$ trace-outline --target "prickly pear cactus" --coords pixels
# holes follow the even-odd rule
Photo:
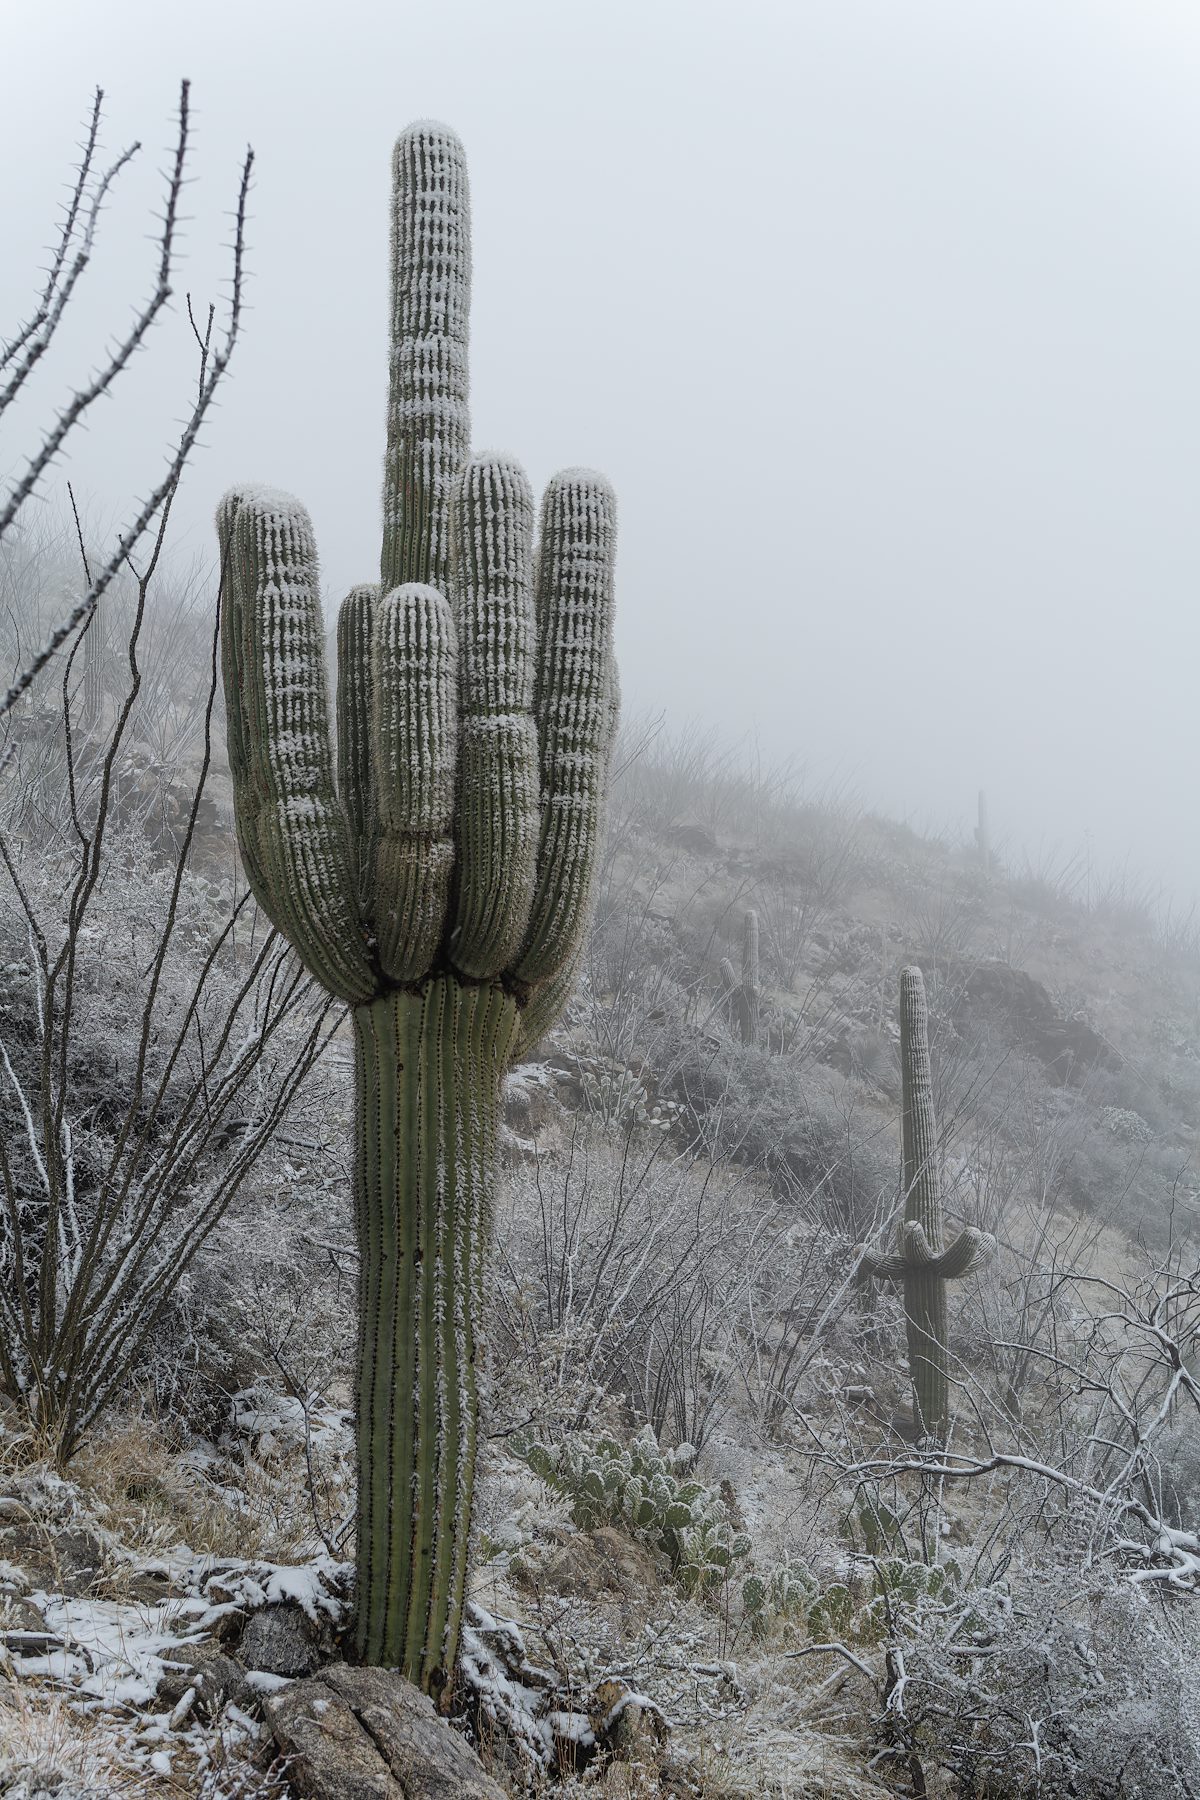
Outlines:
[[[755,1639],[763,1641],[776,1634],[789,1635],[792,1629],[803,1624],[819,1593],[818,1584],[804,1566],[785,1557],[783,1561],[764,1572],[749,1575],[742,1584],[743,1615]]]
[[[448,1701],[459,1639],[472,1505],[483,1325],[483,1274],[501,1078],[507,1064],[546,1029],[565,1000],[587,919],[617,704],[611,644],[614,499],[602,477],[576,469],[554,477],[542,502],[536,559],[533,498],[522,470],[506,457],[468,459],[467,346],[470,264],[467,174],[459,140],[441,125],[415,124],[399,138],[394,157],[391,344],[381,581],[353,588],[338,614],[337,778],[329,724],[317,558],[309,516],[295,499],[257,487],[232,490],[217,514],[223,565],[223,664],[238,837],[253,894],[325,989],[353,1008],[357,1103],[354,1185],[359,1243],[357,1651]]]
[[[861,1266],[870,1276],[902,1283],[915,1417],[920,1435],[937,1442],[944,1441],[949,1419],[949,1383],[946,1282],[973,1272],[994,1250],[994,1240],[982,1231],[966,1227],[949,1246],[944,1246],[937,1126],[934,1111],[928,1037],[928,1012],[921,969],[910,966],[901,971],[900,998],[904,1212],[896,1253],[884,1256],[862,1249]]]
[[[749,1538],[733,1529],[721,1498],[687,1473],[696,1455],[690,1444],[662,1451],[648,1425],[626,1447],[611,1438],[569,1437],[556,1446],[514,1443],[514,1447],[549,1486],[571,1500],[573,1521],[584,1530],[618,1522],[666,1554],[675,1578],[689,1595],[722,1585],[751,1550]]]

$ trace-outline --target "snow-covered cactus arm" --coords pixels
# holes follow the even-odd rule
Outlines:
[[[410,582],[378,603],[374,626],[372,728],[373,795],[378,814],[378,836],[371,893],[372,916],[380,964],[391,981],[415,982],[430,972],[444,928],[454,850],[452,835],[456,752],[456,652],[453,620],[448,603],[434,588]]]
[[[541,773],[541,817],[534,900],[528,931],[514,970],[519,980],[532,986],[556,975],[571,961],[586,928],[593,878],[601,851],[604,801],[613,726],[612,615],[616,501],[606,480],[589,470],[570,470],[552,479],[543,501],[538,552],[537,624],[538,638],[534,701],[539,737]]]
[[[235,577],[235,523],[241,503],[239,490],[230,490],[220,502],[216,517],[220,558],[221,661],[227,719],[226,742],[235,806],[235,827],[242,864],[254,898],[270,917],[272,905],[265,872],[259,859],[252,765],[249,706],[241,704],[244,687],[243,661],[245,651],[243,581]]]
[[[372,642],[379,597],[378,584],[363,584],[351,589],[339,610],[337,629],[337,681],[336,704],[339,791],[350,831],[350,844],[361,896],[364,900],[373,863],[373,848],[376,823],[371,773]]]
[[[384,532],[381,570],[383,592],[415,580],[449,593],[451,566],[451,504],[469,449],[468,376],[468,322],[470,298],[469,196],[465,156],[459,138],[444,125],[423,121],[409,126],[397,140],[393,155],[390,372],[384,490]]]
[[[526,1005],[520,1013],[513,1054],[516,1059],[526,1056],[560,1017],[575,987],[586,950],[586,920],[585,929],[580,931],[573,951],[557,972],[531,990]],[[607,672],[604,765],[602,793],[606,799],[620,718],[620,684],[617,663],[610,653]],[[603,831],[603,806],[598,828]]]
[[[533,500],[524,472],[507,458],[478,458],[467,467],[458,495],[455,524],[458,570],[456,617],[459,659],[459,742],[456,893],[449,953],[454,967],[475,979],[500,976],[517,952],[527,928],[532,900],[539,821],[538,737],[533,717],[534,623],[531,572]]]
[[[967,1227],[947,1248],[942,1245],[943,1221],[937,1127],[933,1096],[926,997],[921,969],[909,966],[901,972],[900,1001],[904,1218],[899,1230],[897,1254],[883,1255],[863,1250],[860,1265],[865,1274],[903,1283],[910,1370],[918,1429],[928,1438],[943,1440],[949,1421],[949,1372],[946,1281],[971,1273],[990,1253],[995,1243],[986,1233]]]
[[[237,828],[248,880],[260,904],[329,993],[353,1003],[369,998],[375,984],[356,906],[345,820],[335,792],[326,689],[323,624],[311,523],[301,503],[284,494],[254,488],[230,491],[220,504],[217,518],[223,577],[222,658]]]
[[[581,941],[575,953],[559,971],[533,989],[527,1003],[520,1013],[513,1050],[515,1061],[527,1057],[546,1033],[561,1017],[578,979],[585,947]]]

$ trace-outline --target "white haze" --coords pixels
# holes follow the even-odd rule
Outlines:
[[[149,148],[120,186],[70,329],[0,448],[0,474],[151,286],[151,224],[178,77],[191,77],[197,118],[184,286],[205,302],[227,270],[219,250],[245,139],[258,151],[251,231],[254,302],[229,387],[180,500],[177,543],[209,557],[212,506],[230,481],[255,478],[296,491],[312,509],[330,598],[376,573],[385,376],[386,216],[390,140],[414,116],[445,117],[466,141],[474,202],[473,410],[475,443],[519,452],[537,485],[561,464],[592,463],[611,475],[622,503],[619,645],[629,705],[702,721],[903,816],[966,828],[979,786],[989,790],[995,838],[1131,863],[1186,901],[1200,886],[1196,816],[1200,416],[1200,12],[1180,0],[836,0],[708,5],[697,0],[429,0],[422,6],[214,0],[200,10],[121,0],[15,8],[5,8],[0,335],[27,313],[74,141],[95,83],[109,90],[108,147],[142,133]],[[194,375],[185,317],[179,307],[44,491],[53,505],[68,473],[88,495],[97,528],[151,482]]]

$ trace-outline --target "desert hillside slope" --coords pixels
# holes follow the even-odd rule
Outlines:
[[[593,932],[567,1016],[508,1079],[490,1305],[492,1373],[471,1604],[454,1719],[502,1792],[701,1796],[1186,1795],[1200,1792],[1196,1588],[1200,1564],[1200,1423],[1196,1369],[1200,1184],[1192,1154],[1200,1101],[1200,946],[1124,883],[1007,862],[749,772],[689,738],[628,727],[619,754]],[[352,1570],[350,1363],[356,1281],[345,1132],[351,1074],[346,1033],[335,1021],[329,1043],[130,1374],[64,1470],[11,1406],[0,1438],[0,1793],[278,1795],[326,1792],[296,1746],[302,1684],[338,1665]],[[886,1255],[896,1242],[901,1190],[900,970],[925,976],[946,1236],[972,1226],[995,1240],[988,1262],[949,1290],[950,1427],[944,1449],[922,1443],[913,1412],[901,1291],[865,1275],[864,1250]],[[185,730],[168,754],[131,746],[119,863],[101,907],[97,947],[138,935],[130,920],[159,900],[196,748]],[[235,864],[226,786],[218,766],[191,854],[189,930],[226,905]],[[107,957],[86,984],[93,1120],[128,1048],[121,958]],[[9,893],[0,914],[12,986],[3,1029],[17,1071],[32,1029],[18,978],[30,955],[25,910]],[[54,844],[44,838],[26,896],[54,911]],[[25,842],[48,829],[26,808]]]

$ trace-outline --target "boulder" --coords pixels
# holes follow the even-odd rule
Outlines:
[[[8,1589],[0,1591],[0,1638],[28,1633],[46,1634],[48,1629],[42,1613],[29,1599]]]
[[[0,1528],[0,1560],[20,1565],[32,1587],[74,1598],[89,1594],[102,1577],[105,1560],[104,1548],[97,1534],[83,1527],[60,1527],[26,1512],[25,1517],[15,1517]]]
[[[246,1625],[238,1649],[238,1658],[246,1669],[284,1677],[300,1677],[314,1673],[322,1659],[312,1624],[298,1605],[286,1603],[265,1607],[254,1613]]]
[[[191,1644],[181,1644],[176,1651],[164,1652],[163,1660],[166,1672],[158,1687],[158,1700],[169,1709],[173,1709],[190,1689],[195,1689],[197,1709],[209,1718],[215,1718],[228,1700],[241,1692],[245,1679],[245,1672],[238,1662],[224,1652],[219,1643],[210,1638]]]
[[[337,1664],[264,1700],[264,1714],[281,1754],[288,1759],[288,1781],[301,1800],[505,1800],[504,1791],[487,1775],[472,1749],[435,1711],[431,1701],[394,1671]]]
[[[955,1027],[968,1038],[977,1039],[981,1032],[990,1028],[1002,1043],[1009,1043],[1040,1059],[1049,1079],[1058,1085],[1079,1085],[1094,1068],[1119,1069],[1123,1060],[1110,1044],[1083,1020],[1062,1016],[1046,988],[1028,973],[999,962],[954,964],[949,970]]]

